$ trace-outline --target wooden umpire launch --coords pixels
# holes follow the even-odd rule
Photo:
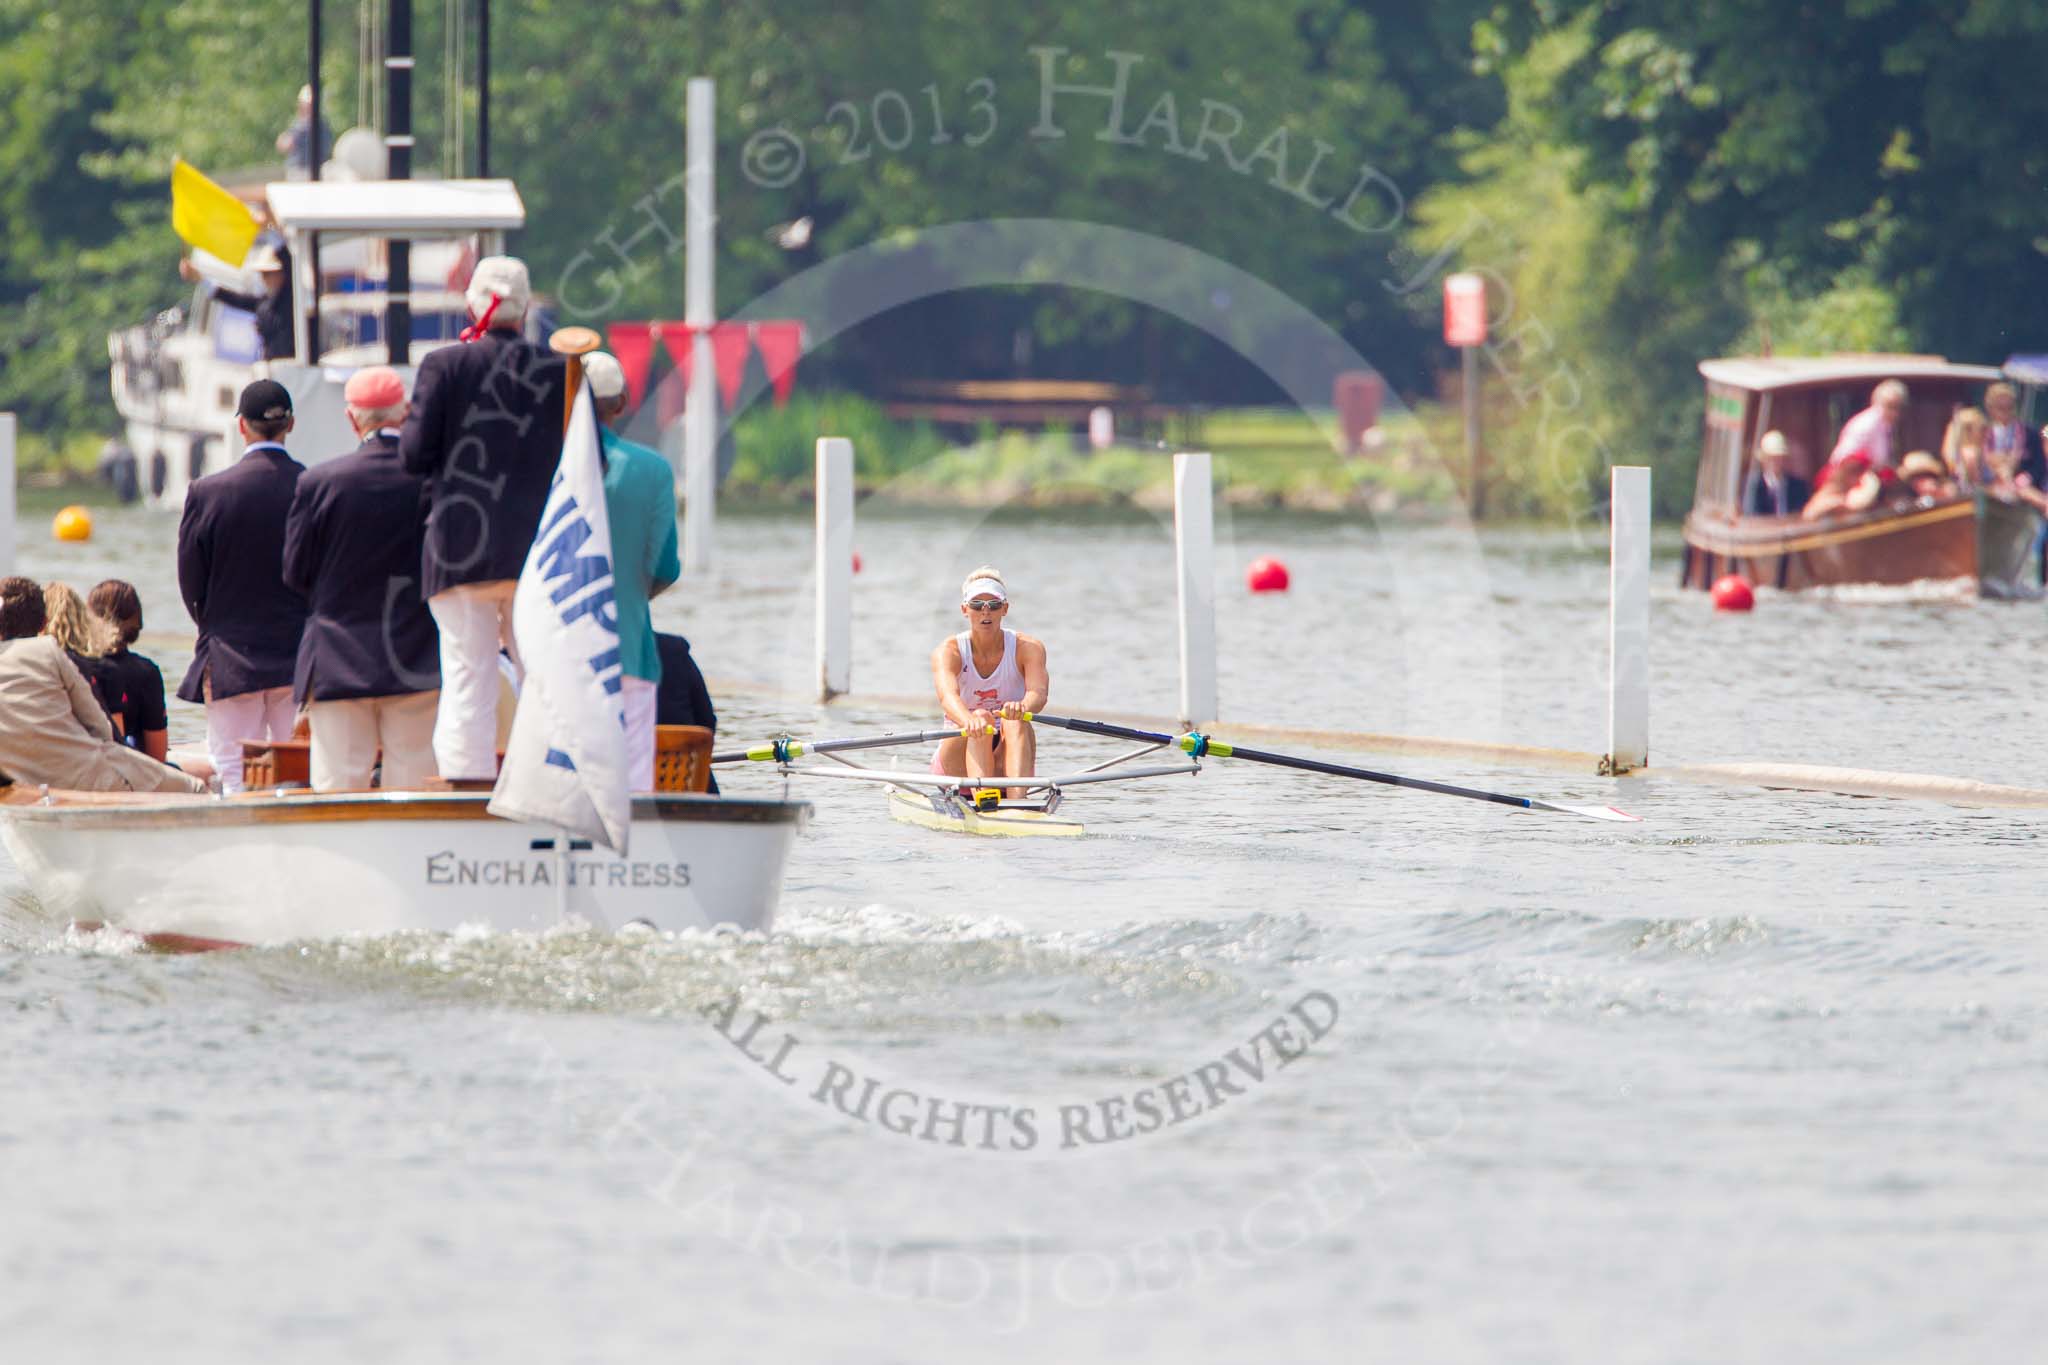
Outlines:
[[[1819,357],[1752,357],[1712,359],[1698,365],[1706,385],[1703,437],[1693,505],[1685,521],[1681,584],[1705,590],[1724,574],[1741,574],[1756,585],[1791,590],[1852,584],[1902,585],[1927,580],[1974,579],[1986,597],[2027,596],[2038,591],[2028,586],[2030,551],[2041,519],[2030,507],[1972,491],[1921,497],[1902,485],[1888,485],[1873,506],[1809,521],[1799,515],[1761,516],[1745,513],[1741,496],[1763,434],[1781,432],[1789,445],[1788,472],[1813,483],[1827,462],[1844,423],[1869,403],[1874,386],[1891,378],[1906,384],[1909,400],[1892,444],[1894,460],[1913,450],[1940,451],[1947,426],[1957,409],[1979,403],[1985,386],[2004,377],[2000,369],[1920,355],[1846,355]]]

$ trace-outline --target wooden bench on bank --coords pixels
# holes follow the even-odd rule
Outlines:
[[[1174,410],[1152,402],[1149,389],[1108,383],[1060,380],[992,380],[984,381],[904,381],[884,406],[889,416],[902,420],[923,420],[943,425],[973,427],[986,422],[1001,427],[1085,426],[1091,410],[1106,406],[1114,413],[1118,431],[1136,431],[1150,424],[1162,424]]]

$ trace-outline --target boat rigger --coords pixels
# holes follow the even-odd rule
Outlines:
[[[889,809],[892,819],[946,832],[1011,836],[1072,836],[1085,832],[1079,822],[1055,817],[1067,790],[1086,785],[1201,773],[1204,758],[1229,758],[1311,774],[1475,800],[1529,812],[1565,814],[1603,822],[1636,823],[1642,818],[1606,805],[1577,805],[1478,789],[1221,742],[1197,731],[1175,734],[1043,713],[1026,713],[1022,720],[1083,734],[1137,742],[1141,746],[1079,771],[1048,777],[983,779],[992,785],[973,785],[957,776],[869,768],[842,757],[844,753],[968,737],[964,731],[950,729],[824,740],[778,739],[713,755],[712,763],[771,762],[782,775],[878,783],[890,788]],[[1137,766],[1134,761],[1164,750],[1179,751],[1188,761]],[[824,757],[839,766],[800,763],[807,754]]]

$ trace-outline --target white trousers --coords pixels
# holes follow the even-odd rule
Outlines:
[[[281,687],[223,697],[209,697],[205,703],[208,755],[215,768],[223,794],[236,795],[243,791],[243,760],[241,744],[245,740],[282,740],[290,738],[297,717],[291,687]]]
[[[504,580],[465,585],[433,595],[427,603],[439,629],[442,683],[432,745],[440,776],[450,779],[494,779],[497,774],[497,710],[500,682],[498,655],[502,645],[517,663],[519,656],[513,636],[512,609],[516,581]]]
[[[629,789],[636,792],[652,791],[654,787],[656,706],[658,689],[654,682],[626,675],[622,680],[622,692]]]
[[[433,741],[439,698],[438,690],[379,697],[313,702],[308,710],[311,733],[311,785],[316,792],[368,788],[380,749],[382,753],[381,787],[390,790],[419,790],[435,772]]]

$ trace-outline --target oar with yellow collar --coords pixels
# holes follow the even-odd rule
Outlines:
[[[1224,756],[1302,771],[1478,800],[1525,810],[1570,814],[1595,820],[1638,823],[1642,819],[1608,806],[1565,805],[1527,797],[1497,793],[1229,744],[1196,732],[1175,735],[1086,720],[1038,713],[1025,715],[1025,720],[1081,733],[1174,746],[1196,758]]]

